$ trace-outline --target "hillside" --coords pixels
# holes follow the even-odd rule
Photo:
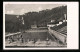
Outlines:
[[[49,9],[44,10],[37,12],[29,12],[24,14],[24,15],[20,15],[21,18],[23,16],[24,20],[24,29],[27,29],[31,27],[31,24],[32,26],[35,22],[38,26],[48,26],[46,25],[49,21],[50,23],[51,18],[53,20],[60,21],[64,19],[64,14],[67,14],[67,6],[63,6],[59,7],[53,8],[51,10]],[[19,29],[23,28],[21,26],[21,22],[19,21],[20,20],[15,17],[18,15],[13,15],[5,14],[5,20],[6,26],[5,24],[6,28],[6,32],[14,32],[19,31]]]
[[[19,31],[18,28],[19,30],[18,25],[18,19],[15,17],[18,15],[13,15],[5,14],[5,28],[6,32],[14,32]]]
[[[60,6],[62,7],[57,7],[50,10],[48,9],[37,12],[33,12],[25,13],[24,17],[25,21],[28,21],[31,26],[32,23],[33,25],[35,21],[37,25],[38,23],[39,27],[40,25],[45,26],[46,26],[47,23],[50,22],[51,18],[53,20],[60,21],[64,19],[64,14],[67,14],[67,6]]]

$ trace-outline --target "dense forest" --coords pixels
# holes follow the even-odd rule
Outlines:
[[[6,32],[17,32],[22,28],[24,30],[26,30],[32,27],[30,26],[33,25],[35,23],[39,26],[48,26],[46,25],[49,21],[50,23],[51,18],[52,19],[56,21],[60,21],[64,19],[64,14],[67,14],[67,6],[59,6],[61,7],[51,8],[53,9],[48,9],[37,12],[30,12],[26,13],[23,15],[19,15],[19,18],[18,18],[17,19],[17,15],[5,14],[5,28]],[[19,20],[20,17],[21,18],[22,16],[24,20],[24,24],[23,26]]]

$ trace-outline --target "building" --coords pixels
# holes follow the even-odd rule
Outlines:
[[[60,22],[54,20],[50,20],[52,21],[48,23],[47,26],[49,27],[53,27]]]
[[[37,28],[37,27],[36,23],[35,25],[31,25],[31,28]]]

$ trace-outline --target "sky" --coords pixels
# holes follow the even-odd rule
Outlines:
[[[54,7],[64,6],[61,4],[6,4],[5,7],[5,13],[8,14],[12,14],[21,15],[28,12],[34,12],[32,11],[38,12],[42,10],[56,8]]]

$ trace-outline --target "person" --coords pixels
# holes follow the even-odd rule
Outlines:
[[[36,40],[34,37],[34,43],[33,41],[34,45],[35,47]]]
[[[14,40],[10,35],[9,40],[10,41],[9,44],[15,41]]]
[[[46,43],[48,45],[49,38],[47,36]]]
[[[22,34],[20,35],[21,43],[23,43],[23,38]]]
[[[34,44],[36,41],[36,39],[34,39]]]
[[[20,37],[19,39],[19,35],[17,35],[17,41],[19,41]]]
[[[10,37],[8,39],[10,45],[11,41],[11,38]]]
[[[22,36],[21,41],[23,44],[23,38]]]

